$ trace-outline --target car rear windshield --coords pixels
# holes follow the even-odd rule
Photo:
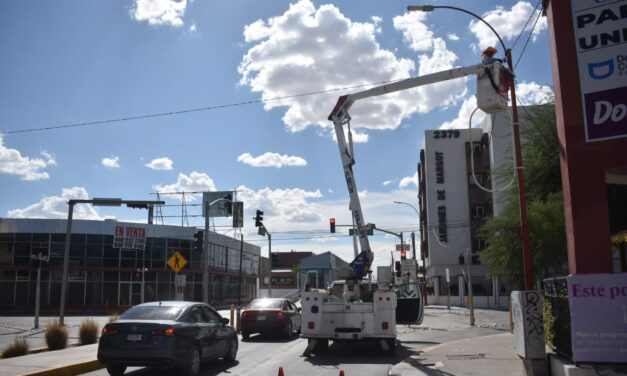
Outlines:
[[[279,308],[279,310],[282,306],[282,301],[280,300],[262,299],[258,299],[260,300],[255,300],[250,303],[247,308]]]
[[[172,320],[176,319],[179,315],[181,308],[173,306],[137,306],[131,308],[125,312],[120,316],[120,319],[128,320],[132,319],[147,320]]]

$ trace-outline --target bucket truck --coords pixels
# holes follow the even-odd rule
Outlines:
[[[457,68],[387,84],[356,93],[340,96],[328,119],[333,121],[343,169],[350,199],[349,205],[356,227],[361,251],[350,264],[342,298],[338,298],[323,290],[302,293],[301,300],[302,337],[308,339],[308,346],[305,351],[304,356],[327,349],[330,341],[347,340],[357,341],[364,340],[373,340],[378,342],[384,351],[394,351],[396,341],[396,323],[395,312],[397,305],[397,296],[394,291],[378,290],[373,293],[367,293],[365,278],[368,274],[373,261],[373,256],[367,235],[368,230],[376,226],[365,222],[352,168],[355,163],[350,126],[349,110],[358,100],[472,75],[477,75],[477,100],[479,108],[490,114],[507,109],[507,89],[511,80],[506,79],[507,74],[499,60],[491,63]],[[421,298],[419,310],[422,314],[424,307]],[[348,128],[345,134],[344,125]]]

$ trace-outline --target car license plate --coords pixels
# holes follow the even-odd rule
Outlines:
[[[142,341],[142,334],[128,334],[127,337],[127,341],[138,342]]]
[[[265,320],[266,318],[266,316],[264,315],[259,315],[258,317],[257,315],[257,320]]]

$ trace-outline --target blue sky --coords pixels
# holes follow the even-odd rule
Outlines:
[[[335,216],[338,224],[350,224],[347,191],[331,123],[326,119],[339,95],[366,89],[351,87],[420,75],[480,62],[480,50],[495,43],[490,32],[465,14],[443,9],[429,14],[405,12],[410,3],[379,1],[201,1],[133,0],[108,2],[70,0],[54,2],[0,2],[0,184],[2,188],[1,217],[66,218],[68,199],[102,197],[146,200],[155,199],[154,192],[236,190],[245,207],[245,239],[264,247],[262,252],[267,255],[267,241],[257,235],[251,219],[258,208],[265,212],[265,224],[273,235],[273,251],[332,251],[349,261],[352,257],[352,241],[341,226],[335,237],[328,233],[328,219]],[[417,205],[416,166],[424,129],[467,127],[468,116],[474,108],[474,80],[460,79],[357,103],[351,111],[355,135],[356,179],[366,220],[388,230],[409,233],[418,229],[416,213],[408,207],[391,203],[395,200]],[[513,49],[514,61],[523,55],[516,69],[518,93],[525,104],[538,103],[551,89],[552,82],[546,18],[536,20],[535,1],[458,1],[434,3],[460,6],[483,16]],[[128,209],[79,206],[74,218],[144,220],[146,211]],[[386,264],[397,239],[379,234],[371,239],[376,264]],[[201,226],[199,199],[187,194],[188,224]],[[180,224],[181,207],[170,206],[163,209],[166,223]],[[110,120],[143,116],[139,119],[46,130],[37,129]],[[233,234],[224,218],[213,221],[218,232]],[[165,197],[169,205],[181,204],[180,196]],[[197,109],[182,114],[148,117],[144,116]]]

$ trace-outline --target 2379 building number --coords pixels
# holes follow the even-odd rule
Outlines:
[[[460,131],[458,130],[443,130],[439,131],[434,131],[433,133],[434,139],[458,138],[460,135]]]

